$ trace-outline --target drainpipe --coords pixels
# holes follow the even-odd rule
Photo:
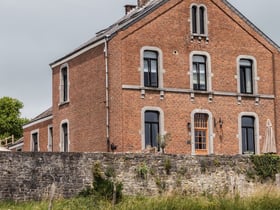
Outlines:
[[[105,85],[106,91],[106,124],[106,136],[107,148],[107,152],[110,152],[110,144],[109,127],[109,79],[108,75],[109,71],[108,64],[108,43],[109,35],[106,35],[105,40],[105,47],[104,51],[105,59],[105,75],[106,81]]]
[[[278,153],[279,151],[277,138],[278,132],[278,128],[277,113],[276,109],[278,108],[277,88],[276,85],[277,87],[276,74],[276,70],[275,55],[273,51],[272,53],[272,58],[273,74],[273,88],[274,88],[273,90],[275,99],[274,100],[274,133],[276,141],[276,152]]]

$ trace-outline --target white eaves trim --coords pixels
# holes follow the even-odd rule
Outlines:
[[[101,44],[105,43],[105,39],[103,39],[99,41],[92,44],[87,47],[77,51],[77,52],[73,54],[68,57],[67,57],[60,61],[54,63],[50,65],[52,69],[53,68],[54,68],[69,61],[70,60],[84,53],[93,48],[95,48],[95,47],[100,45]]]
[[[47,116],[49,117],[42,118],[33,122],[32,122],[29,124],[24,125],[23,128],[24,129],[25,129],[32,126],[37,124],[40,123],[44,122],[45,121],[49,120],[53,118],[53,116]]]

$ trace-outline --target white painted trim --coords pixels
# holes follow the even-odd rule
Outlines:
[[[147,50],[158,52],[158,88],[162,88],[163,86],[163,75],[164,71],[163,66],[163,53],[161,49],[157,47],[151,46],[145,46],[141,48],[140,53],[140,83],[141,87],[144,87],[144,51],[148,51]]]
[[[68,56],[60,61],[58,61],[52,64],[50,64],[51,68],[54,68],[62,64],[67,62],[72,59],[77,57],[82,54],[104,43],[105,43],[105,39],[103,39],[99,41],[94,43],[89,46],[85,48],[80,50],[73,54]]]
[[[204,51],[192,51],[189,56],[189,61],[190,59],[189,65],[191,66],[189,66],[190,84],[190,89],[193,90],[193,56],[195,55],[199,55],[206,56],[206,69],[207,87],[206,91],[212,91],[212,76],[211,61],[211,57],[209,53]]]
[[[243,59],[247,59],[252,61],[252,72],[253,90],[253,94],[257,94],[258,92],[258,86],[257,81],[260,79],[257,74],[257,59],[256,61],[255,57],[248,55],[239,55],[236,60],[237,66],[237,73],[235,78],[237,78],[237,92],[241,94],[240,85],[240,60]]]
[[[199,113],[208,114],[208,140],[209,138],[208,145],[208,154],[214,154],[214,145],[213,138],[214,140],[213,127],[213,117],[212,113],[208,110],[204,109],[194,109],[191,113],[191,148],[192,146],[191,153],[192,155],[196,155],[195,150],[195,143],[194,122],[194,118],[195,114]]]
[[[17,148],[21,148],[25,145],[24,144],[23,142],[20,143],[15,145],[7,148],[10,150],[12,150]]]
[[[145,112],[148,111],[155,111],[159,112],[159,135],[163,135],[167,133],[166,132],[164,129],[164,113],[162,109],[158,107],[146,106],[147,107],[143,107],[141,111],[141,128],[140,132],[141,136],[141,140],[142,150],[145,149]]]
[[[27,128],[35,125],[43,122],[54,118],[53,117],[52,115],[47,117],[46,117],[35,121],[30,123],[31,124],[27,124],[23,126],[23,129],[26,129]]]
[[[70,152],[70,127],[69,120],[67,119],[63,120],[62,120],[60,124],[60,141],[59,145],[60,149],[60,152],[64,152],[64,144],[63,133],[62,126],[65,122],[67,124],[68,140],[68,152]]]
[[[38,144],[38,152],[40,152],[40,142],[39,144],[40,140],[40,136],[39,129],[34,129],[36,130],[32,130],[30,133],[30,151],[33,152],[34,151],[33,136],[32,135],[36,133],[37,133],[37,136],[38,140],[37,138]]]
[[[239,154],[242,154],[242,117],[245,116],[250,116],[255,118],[255,129],[254,127],[255,133],[255,154],[260,154],[260,148],[259,141],[260,143],[259,126],[259,118],[257,114],[253,112],[240,112],[238,118],[238,134],[237,136],[239,140]]]

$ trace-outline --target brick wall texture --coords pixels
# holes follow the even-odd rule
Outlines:
[[[238,15],[220,0],[203,0],[199,1],[207,8],[208,39],[191,38],[190,19],[190,5],[197,1],[187,0],[170,0],[149,14],[125,29],[119,31],[108,41],[109,97],[109,131],[110,143],[117,145],[117,152],[136,152],[142,150],[144,132],[142,115],[144,109],[155,109],[162,110],[162,131],[171,134],[171,139],[166,148],[166,153],[195,154],[193,150],[193,112],[207,112],[209,116],[209,140],[208,153],[233,155],[240,154],[240,119],[242,114],[254,116],[258,124],[256,129],[256,153],[260,153],[264,142],[266,123],[267,119],[271,119],[277,140],[280,136],[279,105],[279,84],[280,59],[279,51],[259,33],[251,27]],[[53,68],[53,109],[54,151],[60,151],[60,129],[62,120],[68,120],[69,124],[70,151],[103,151],[107,151],[106,125],[105,70],[104,43],[68,61],[69,71],[69,103],[59,106],[60,66]],[[144,89],[141,85],[141,51],[142,47],[157,47],[162,53],[162,69],[163,87],[156,89]],[[192,91],[190,76],[192,70],[190,56],[195,51],[207,52],[210,60],[212,90],[204,92]],[[238,93],[238,83],[237,74],[239,66],[238,61],[239,56],[254,58],[256,67],[255,84],[256,92],[251,95],[243,95]],[[25,130],[25,150],[28,151],[29,131]],[[214,125],[220,118],[223,122],[223,127]],[[278,140],[276,147],[280,148]],[[188,123],[192,124],[189,130]]]

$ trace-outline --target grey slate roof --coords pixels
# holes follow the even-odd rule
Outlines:
[[[138,7],[134,9],[120,19],[115,23],[108,27],[96,33],[96,36],[86,42],[80,46],[70,53],[57,60],[50,64],[51,65],[52,65],[66,58],[87,47],[107,37],[109,39],[110,39],[119,31],[127,28],[142,18],[148,15],[156,9],[162,5],[169,1],[170,0],[150,0],[147,4],[142,7]],[[280,51],[280,47],[265,34],[256,26],[240,12],[231,4],[226,0],[220,0],[225,4],[251,27],[264,38],[273,46]]]
[[[29,121],[26,125],[27,125],[33,122],[46,118],[50,116],[52,116],[52,107],[48,108],[48,109],[37,116]]]

